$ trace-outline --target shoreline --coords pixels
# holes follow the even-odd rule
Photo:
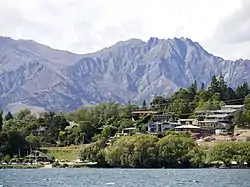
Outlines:
[[[250,167],[239,167],[235,166],[231,167],[225,167],[221,166],[219,167],[213,166],[203,167],[197,168],[199,167],[186,167],[188,168],[178,167],[162,168],[156,167],[148,168],[144,167],[138,168],[133,168],[115,167],[116,168],[110,167],[104,167],[92,166],[92,167],[84,165],[74,165],[64,167],[63,165],[55,167],[54,168],[52,164],[48,165],[13,165],[9,164],[3,165],[1,163],[0,168],[1,169],[72,169],[70,168],[79,169],[117,169],[155,169],[250,169]]]

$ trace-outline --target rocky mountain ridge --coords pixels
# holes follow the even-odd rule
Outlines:
[[[65,51],[56,50],[29,40],[13,40],[9,38],[0,37],[0,109],[16,111],[23,107],[28,107],[34,110],[41,111],[45,110],[60,111],[68,111],[76,109],[84,105],[91,105],[103,102],[116,101],[121,103],[132,102],[140,102],[144,99],[149,101],[156,95],[170,95],[181,87],[187,87],[196,80],[199,86],[202,83],[209,84],[212,76],[223,74],[228,84],[234,88],[239,84],[246,82],[250,83],[250,61],[241,59],[235,61],[225,60],[222,58],[214,56],[202,48],[198,43],[186,38],[163,39],[151,38],[146,42],[136,39],[131,39],[127,41],[118,42],[117,44],[94,53],[82,55],[72,53]]]

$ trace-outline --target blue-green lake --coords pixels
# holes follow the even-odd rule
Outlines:
[[[250,187],[250,169],[29,169],[25,170],[19,169],[5,169],[0,171],[0,187],[42,187],[46,186],[51,187],[103,187],[107,186],[122,187],[174,187],[178,186],[183,187],[187,186],[188,187]]]

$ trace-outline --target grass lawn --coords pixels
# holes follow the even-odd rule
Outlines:
[[[59,147],[45,147],[41,148],[42,152],[49,155],[49,156],[54,157],[59,160],[65,160],[72,161],[77,159],[80,151],[85,145],[81,145],[79,146],[75,146]]]

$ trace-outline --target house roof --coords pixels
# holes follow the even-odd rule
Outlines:
[[[217,118],[215,117],[219,118],[222,118],[230,116],[227,114],[214,114],[212,115],[207,115],[206,118]]]
[[[177,121],[197,121],[197,119],[180,119]]]
[[[201,128],[196,126],[190,125],[182,125],[174,128],[177,129],[199,129]]]
[[[236,109],[223,109],[219,110],[198,110],[194,112],[197,113],[216,113],[214,112],[221,113],[225,113],[232,112],[232,113],[236,111]]]
[[[136,128],[134,127],[131,127],[127,128],[122,129],[124,130],[136,130]]]
[[[210,110],[206,112],[209,113],[216,113],[214,112],[221,113],[226,113],[230,112],[228,113],[232,112],[232,113],[236,111],[236,109],[223,109],[219,110]]]
[[[222,106],[222,108],[241,108],[245,106],[243,105],[226,105]]]
[[[208,110],[197,110],[193,113],[204,113],[208,112]]]
[[[215,123],[220,121],[217,120],[206,120],[202,121],[198,121],[198,123]]]
[[[133,111],[132,114],[157,114],[160,112],[149,110],[143,110],[139,111]]]
[[[171,117],[171,115],[169,114],[156,114],[151,117]]]
[[[51,159],[50,156],[49,156],[46,154],[40,151],[34,150],[36,151],[32,151],[30,155],[26,156],[29,157],[46,157],[47,159]],[[36,156],[35,153],[39,153],[39,156]]]

